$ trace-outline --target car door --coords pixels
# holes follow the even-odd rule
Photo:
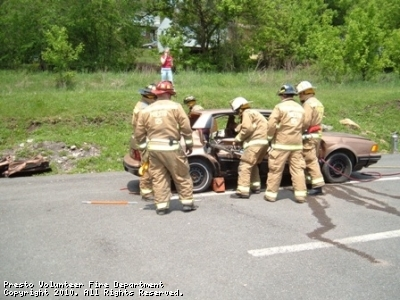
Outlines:
[[[228,124],[231,120],[230,116],[233,116],[233,114],[221,114],[213,116],[211,126],[210,145],[213,154],[216,158],[219,163],[221,170],[224,174],[224,176],[237,176],[240,159],[240,148],[234,145],[234,136],[230,136],[226,134],[227,132]]]

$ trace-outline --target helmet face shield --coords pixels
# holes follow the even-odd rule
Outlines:
[[[143,97],[150,100],[156,100],[157,98],[157,96],[151,93],[147,93],[149,94],[142,94]]]

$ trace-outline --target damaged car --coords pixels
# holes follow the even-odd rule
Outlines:
[[[209,190],[214,177],[222,177],[229,179],[237,178],[240,159],[243,149],[234,143],[235,128],[239,123],[238,118],[230,108],[224,109],[209,109],[192,112],[190,116],[190,120],[193,131],[193,151],[188,157],[189,165],[195,193],[203,192]],[[318,156],[322,173],[326,183],[342,183],[348,181],[352,172],[358,171],[378,162],[382,156],[378,153],[378,144],[368,138],[357,135],[337,132],[323,132]],[[126,171],[138,176],[141,162],[140,153],[132,134],[130,145],[130,152],[124,156],[123,166]],[[259,166],[261,179],[266,179],[268,172],[268,154]],[[272,111],[265,109],[256,109],[268,119]],[[289,174],[289,171],[286,167],[284,173]]]

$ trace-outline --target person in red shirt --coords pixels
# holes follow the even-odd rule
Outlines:
[[[161,65],[161,80],[164,81],[170,81],[172,84],[173,82],[173,76],[172,72],[173,62],[173,58],[170,53],[170,50],[167,46],[165,49],[164,47],[164,52],[161,57],[160,59]]]

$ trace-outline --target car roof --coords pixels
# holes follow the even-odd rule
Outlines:
[[[191,114],[194,115],[199,115],[196,121],[193,125],[192,128],[194,129],[198,129],[211,128],[212,124],[213,118],[218,118],[218,117],[234,115],[234,111],[230,108],[222,108],[218,109],[207,109],[196,111],[192,111]],[[267,117],[271,114],[272,110],[268,109],[258,109],[254,108],[262,114]]]

